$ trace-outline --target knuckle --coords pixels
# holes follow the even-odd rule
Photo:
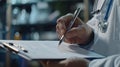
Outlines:
[[[69,16],[73,16],[73,14],[71,13],[69,13],[65,15]]]

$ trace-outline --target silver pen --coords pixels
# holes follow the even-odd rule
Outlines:
[[[70,23],[68,27],[66,32],[65,31],[64,36],[63,34],[59,41],[59,44],[57,45],[60,45],[64,39],[66,33],[68,31],[71,29],[74,24],[75,21],[79,14],[81,10],[80,8],[77,8],[75,12],[74,13],[73,18]]]

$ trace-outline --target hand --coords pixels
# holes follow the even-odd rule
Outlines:
[[[72,18],[73,18],[73,14],[68,14],[66,15],[65,15],[61,17],[57,20],[56,31],[58,35],[59,38],[61,38],[61,36],[65,33],[66,33],[65,36],[64,41],[68,43],[83,44],[85,44],[89,42],[90,36],[92,32],[92,28],[91,28],[86,24],[81,21],[80,18],[77,18],[72,28],[71,29],[71,30],[67,31],[69,32],[66,32],[69,24]]]
[[[44,67],[88,67],[89,61],[85,59],[81,58],[73,57],[75,58],[71,58],[64,60],[60,61],[48,60],[44,61],[40,61],[40,62],[43,66]]]

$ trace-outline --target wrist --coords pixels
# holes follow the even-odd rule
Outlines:
[[[86,44],[90,44],[94,39],[94,32],[92,30],[91,33],[89,37],[87,42],[86,43]]]
[[[94,32],[92,30],[91,33],[89,37],[85,43],[81,44],[78,45],[85,46],[93,42],[94,38]]]

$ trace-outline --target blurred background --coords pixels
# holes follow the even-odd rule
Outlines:
[[[78,7],[82,8],[82,11],[79,16],[85,23],[92,17],[91,12],[93,7],[94,1],[95,0],[0,0],[0,40],[58,40],[58,38],[56,32],[56,21],[59,17],[68,13],[74,13],[74,12]],[[25,61],[19,57],[14,55],[11,55],[11,63],[7,64],[6,58],[6,54],[5,54],[4,50],[0,49],[0,67],[42,67],[41,65],[34,61],[33,62],[29,62]]]

